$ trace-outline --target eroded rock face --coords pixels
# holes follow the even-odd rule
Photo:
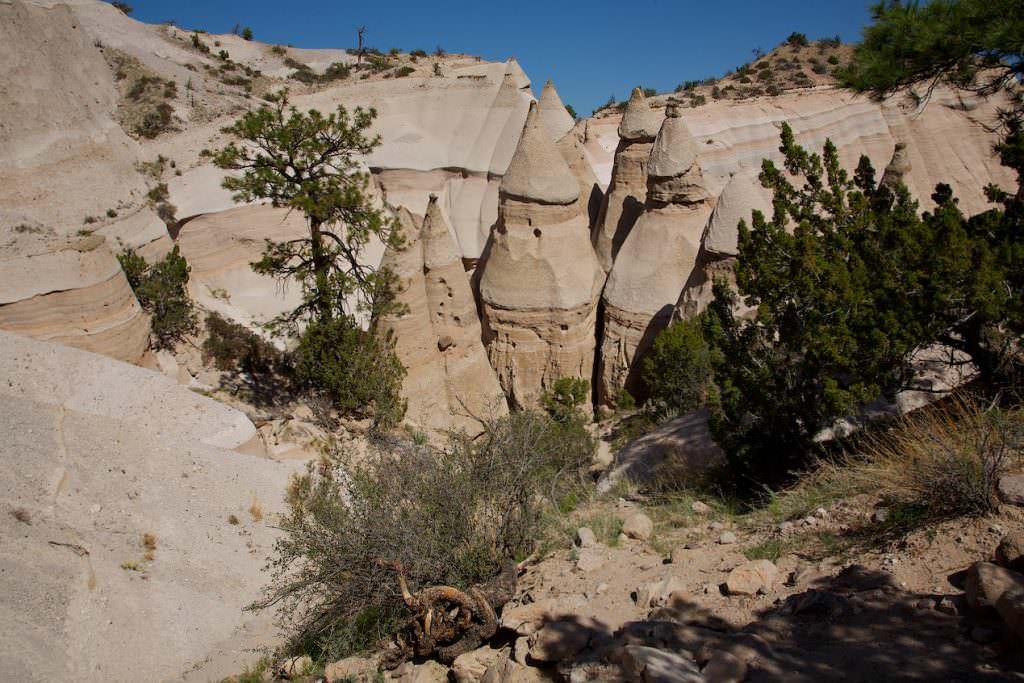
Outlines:
[[[498,417],[507,413],[507,403],[482,343],[481,324],[466,272],[452,236],[452,230],[440,209],[436,197],[431,195],[422,229],[423,268],[428,307],[436,348],[440,355],[445,378],[445,399],[454,424],[471,430],[480,428],[474,418]]]
[[[719,197],[703,234],[696,264],[687,279],[676,305],[676,317],[685,320],[696,316],[713,298],[713,285],[716,280],[724,279],[735,289],[734,267],[738,250],[738,224],[742,220],[751,228],[753,211],[760,211],[769,221],[772,216],[772,198],[770,192],[762,187],[757,176],[751,172],[741,171],[731,177]],[[737,303],[741,314],[746,310],[742,303]]]
[[[381,329],[394,335],[395,353],[407,370],[402,387],[402,395],[407,403],[406,420],[421,427],[432,426],[448,412],[445,392],[441,390],[445,385],[444,369],[441,363],[429,308],[424,271],[424,254],[420,228],[405,208],[398,210],[397,219],[405,242],[402,249],[386,249],[380,268],[389,270],[398,279],[395,284],[397,301],[403,308],[399,313],[383,317],[380,322]]]
[[[480,288],[489,357],[508,399],[518,406],[534,406],[545,388],[561,377],[589,378],[594,361],[596,306],[603,276],[588,238],[586,210],[580,195],[580,185],[541,122],[536,105],[532,105],[517,150],[501,185],[499,215],[481,271]]]
[[[36,224],[20,222],[0,230],[0,328],[37,339],[53,341],[134,363],[140,360],[148,345],[149,321],[136,300],[118,261],[101,235],[67,239],[59,238]]]
[[[705,188],[701,169],[697,162],[697,148],[675,102],[670,102],[664,122],[652,149],[648,167],[647,196],[644,212],[633,227],[616,259],[604,291],[604,333],[598,377],[598,400],[605,404],[614,404],[623,388],[636,392],[636,361],[651,345],[658,332],[668,324],[680,294],[696,264],[704,229],[711,212],[711,197]]]
[[[606,272],[611,270],[614,259],[637,219],[642,213],[646,197],[647,165],[654,142],[661,124],[661,114],[651,110],[641,89],[635,87],[618,128],[619,140],[615,153],[611,179],[592,233],[592,239],[599,263]]]
[[[405,243],[402,249],[387,249],[380,265],[397,275],[398,300],[405,308],[399,313],[382,318],[381,326],[395,335],[397,356],[407,369],[402,395],[407,401],[407,420],[422,428],[439,431],[455,428],[480,430],[473,416],[484,418],[506,414],[507,407],[495,374],[488,362],[481,340],[481,330],[468,279],[435,196],[431,196],[422,229],[404,207],[397,212]]]

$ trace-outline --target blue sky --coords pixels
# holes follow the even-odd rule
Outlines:
[[[545,80],[551,77],[565,102],[584,115],[613,95],[622,100],[636,84],[669,92],[681,81],[719,75],[752,58],[752,48],[770,49],[795,30],[812,38],[839,35],[846,41],[856,41],[869,18],[869,0],[716,0],[708,1],[636,0],[569,2],[562,0],[487,0],[432,2],[397,0],[356,2],[341,0],[230,0],[204,1],[172,0],[130,0],[136,18],[149,22],[173,20],[183,27],[228,33],[237,23],[251,26],[257,40],[306,47],[348,47],[355,44],[355,27],[367,26],[366,44],[385,50],[392,48],[433,50],[439,45],[448,51],[472,54],[499,61],[514,55],[531,77],[537,96]]]

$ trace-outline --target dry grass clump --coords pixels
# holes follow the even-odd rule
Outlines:
[[[258,523],[262,521],[263,517],[262,505],[258,498],[254,496],[249,509],[249,513],[253,521],[254,522]]]
[[[21,507],[10,510],[10,514],[19,522],[29,525],[31,525],[31,516],[28,510]]]
[[[968,396],[954,396],[901,418],[886,429],[866,430],[848,455],[822,463],[788,490],[775,494],[763,509],[750,515],[753,521],[760,522],[799,518],[836,501],[863,494],[879,497],[886,504],[905,511],[912,510],[918,522],[989,513],[998,508],[996,485],[1001,473],[1021,464],[1024,447],[1024,412],[1021,408],[1003,409],[984,405]]]
[[[146,552],[145,553],[144,557],[146,561],[153,561],[155,558],[155,551],[157,547],[157,539],[155,535],[147,532],[142,535],[141,539],[141,543]]]
[[[902,419],[895,428],[883,433],[870,434],[865,438],[862,458],[853,462],[849,475],[866,490],[876,490],[887,500],[900,504],[918,506],[928,511],[930,517],[945,518],[994,512],[998,507],[996,487],[1000,475],[1021,461],[1021,450],[1024,445],[1024,415],[1020,409],[1006,410],[987,408],[971,398],[953,397],[938,405],[920,410]]]

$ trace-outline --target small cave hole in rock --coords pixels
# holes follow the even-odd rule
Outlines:
[[[533,231],[534,236],[539,238],[540,236],[541,238],[542,233],[540,229],[535,228]]]

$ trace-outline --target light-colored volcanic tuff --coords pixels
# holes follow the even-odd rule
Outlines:
[[[703,175],[697,160],[698,148],[675,103],[670,101],[666,116],[652,148],[647,170],[647,195],[644,210],[627,236],[610,273],[603,293],[604,325],[597,389],[600,402],[613,403],[623,386],[636,394],[634,358],[649,347],[657,333],[669,323],[676,302],[689,274],[695,266],[703,233],[712,208],[712,197],[705,187]]]
[[[498,223],[494,229],[480,274],[480,292],[490,360],[509,399],[514,405],[535,406],[543,390],[561,377],[589,378],[594,361],[596,304],[603,277],[589,240],[587,207],[580,186],[540,118],[536,104],[531,106],[516,153],[502,181]]]

